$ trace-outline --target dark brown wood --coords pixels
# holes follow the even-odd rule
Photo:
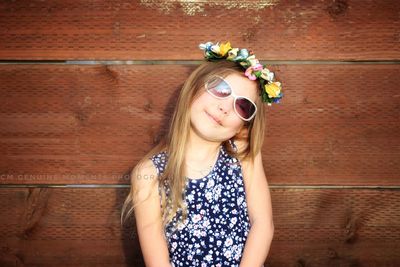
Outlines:
[[[234,46],[252,48],[260,59],[282,60],[398,60],[400,52],[400,2],[396,0],[375,1],[353,0],[294,1],[290,0],[202,1],[171,1],[167,0],[115,1],[65,1],[3,1],[0,5],[0,60],[27,60],[104,59],[115,60],[202,59],[202,53],[197,47],[199,43],[207,41],[231,41]]]
[[[120,209],[128,189],[84,189],[62,188],[6,189],[2,188],[0,194],[0,266],[9,266],[144,266],[133,219],[120,227]],[[386,190],[354,190],[316,189],[312,190],[296,189],[271,189],[275,230],[274,236],[266,266],[398,266],[400,262],[400,249],[398,245],[400,238],[400,195],[398,191]],[[35,219],[29,214],[36,214]]]
[[[116,65],[112,66],[46,65],[2,65],[0,69],[0,148],[2,152],[0,164],[0,183],[34,184],[39,183],[103,183],[108,184],[129,183],[129,172],[134,165],[166,130],[180,86],[195,65]],[[400,67],[396,65],[281,65],[273,67],[284,83],[284,98],[282,102],[267,109],[267,123],[263,156],[266,174],[271,184],[290,184],[397,185],[400,171],[400,96],[398,90],[400,79]]]
[[[400,57],[400,2],[395,0],[375,1],[352,0],[292,1],[287,0],[203,1],[168,1],[164,0],[118,1],[58,1],[1,1],[0,6],[0,60],[144,60],[159,65],[0,65],[0,266],[144,266],[133,217],[121,228],[120,221],[121,205],[128,192],[128,188],[5,188],[3,184],[129,184],[129,172],[136,163],[166,131],[179,89],[195,65],[162,65],[159,60],[202,60],[198,44],[207,41],[231,41],[234,46],[252,48],[259,59],[268,60],[398,61]],[[400,65],[338,65],[293,65],[276,65],[272,67],[283,84],[285,96],[281,104],[267,107],[267,125],[263,152],[264,168],[271,188],[275,233],[266,267],[289,266],[400,266],[400,195],[398,190],[342,189],[340,185],[378,186],[399,185],[400,161]],[[318,185],[313,189],[283,188],[279,185]],[[340,186],[336,189],[320,189],[320,185]]]

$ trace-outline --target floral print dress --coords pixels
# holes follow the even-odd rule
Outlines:
[[[221,144],[218,157],[212,171],[204,177],[199,179],[193,179],[187,178],[184,200],[188,209],[188,216],[184,224],[180,223],[182,213],[181,208],[170,223],[164,228],[169,251],[170,260],[172,267],[217,266],[239,266],[246,240],[251,226],[249,219],[243,177],[240,163],[237,159],[228,155],[225,149]],[[168,158],[164,150],[150,158],[156,167],[159,174],[163,172]],[[168,197],[170,191],[168,186],[164,184],[165,189]]]

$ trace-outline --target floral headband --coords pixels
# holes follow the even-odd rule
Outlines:
[[[230,42],[213,44],[212,42],[206,42],[208,43],[198,45],[200,49],[204,50],[204,58],[210,61],[214,61],[222,59],[225,59],[229,61],[237,62],[245,69],[245,75],[251,80],[257,80],[258,78],[260,84],[262,101],[267,103],[270,107],[272,103],[279,103],[284,94],[281,91],[281,83],[278,81],[274,81],[274,73],[260,63],[258,59],[256,59],[252,51],[248,51],[247,49],[232,48]]]

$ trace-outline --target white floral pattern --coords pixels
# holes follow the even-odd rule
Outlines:
[[[188,208],[188,218],[184,224],[177,223],[181,217],[181,209],[173,219],[164,229],[168,245],[170,260],[173,267],[216,266],[239,266],[247,236],[251,226],[249,220],[241,166],[238,160],[227,153],[225,149],[221,144],[219,155],[212,171],[205,177],[198,179],[187,179],[185,195],[185,201]],[[163,172],[168,158],[166,152],[160,152],[151,158],[159,173]],[[169,189],[164,183],[167,195],[169,195]]]

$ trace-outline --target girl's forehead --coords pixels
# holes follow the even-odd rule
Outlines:
[[[258,87],[258,82],[250,80],[243,73],[243,75],[236,73],[231,73],[225,77],[225,79],[230,85],[235,93],[239,95],[248,97],[254,101],[256,100]]]

